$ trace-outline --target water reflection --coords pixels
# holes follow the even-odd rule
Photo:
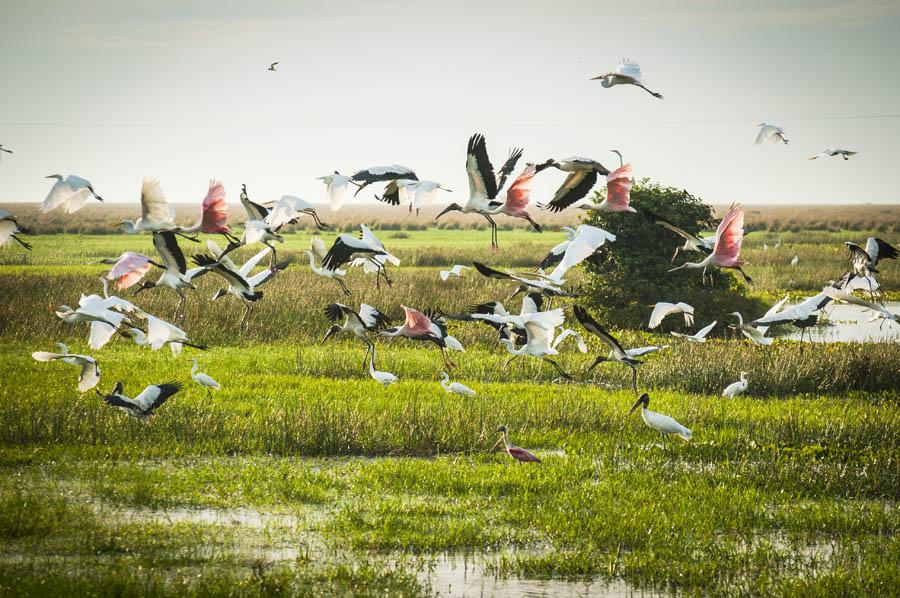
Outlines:
[[[847,304],[832,304],[825,309],[819,320],[820,324],[807,330],[803,336],[805,340],[810,339],[814,342],[900,342],[900,324],[882,319],[870,322],[873,312],[859,306]],[[801,331],[793,326],[786,326],[784,334],[776,337],[789,340],[799,340]],[[892,301],[885,304],[890,313],[900,313],[900,302]]]

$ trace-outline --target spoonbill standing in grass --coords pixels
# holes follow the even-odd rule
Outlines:
[[[19,225],[14,215],[4,210],[0,210],[0,248],[14,240],[26,250],[32,250],[32,245],[24,241],[17,236],[20,234],[29,234],[28,230]]]
[[[369,335],[375,333],[389,324],[390,320],[386,315],[370,305],[363,303],[357,312],[347,305],[339,303],[330,303],[324,310],[327,318],[334,323],[326,332],[322,340],[326,341],[333,336],[341,334],[350,334],[366,343],[367,347],[366,356],[373,349],[374,345]],[[366,357],[364,357],[363,365],[364,370]]]
[[[714,248],[711,254],[705,259],[700,262],[687,262],[678,267],[668,270],[671,272],[685,268],[692,269],[702,269],[704,279],[707,267],[734,269],[740,272],[748,284],[753,284],[752,279],[743,271],[742,266],[747,264],[745,260],[738,259],[744,234],[744,211],[741,206],[734,204],[729,210],[718,226],[715,238]]]
[[[667,316],[682,313],[684,318],[685,327],[688,328],[692,327],[694,322],[694,308],[690,305],[683,302],[673,303],[663,302],[659,302],[655,304],[647,327],[652,330],[658,327]]]
[[[216,180],[210,180],[207,194],[201,203],[201,216],[199,222],[192,227],[184,228],[181,232],[190,233],[220,234],[225,238],[229,245],[241,243],[239,239],[233,235],[228,224],[228,212],[225,189],[223,184]]]
[[[729,385],[723,390],[722,396],[732,398],[741,394],[747,390],[749,382],[747,376],[747,372],[743,371],[740,374],[740,380]]]
[[[585,224],[578,226],[575,236],[569,243],[561,259],[553,271],[545,277],[546,280],[557,285],[563,285],[564,277],[569,270],[587,259],[592,259],[606,243],[616,241],[616,236],[600,228]]]
[[[83,393],[93,388],[99,383],[101,374],[98,362],[95,358],[87,355],[72,354],[68,352],[66,344],[58,343],[61,353],[54,353],[41,351],[33,352],[32,356],[36,361],[43,362],[49,362],[58,360],[64,363],[80,367],[78,390]]]
[[[107,404],[120,408],[129,415],[141,419],[148,417],[172,396],[181,390],[182,386],[177,382],[171,382],[155,385],[149,385],[137,396],[132,399],[124,395],[124,386],[120,380],[109,394],[102,397]]]
[[[342,279],[348,272],[344,269],[336,268],[332,270],[325,268],[320,265],[327,254],[327,251],[323,241],[318,237],[311,238],[311,248],[303,252],[309,257],[309,265],[312,272],[319,276],[334,280],[339,284],[344,294],[350,296],[351,292]]]
[[[778,126],[765,123],[761,123],[758,125],[760,128],[755,143],[758,145],[768,142],[774,143],[781,142],[786,145],[790,142],[786,139],[784,130]]]
[[[127,234],[136,234],[143,231],[173,231],[177,229],[174,220],[174,211],[168,204],[167,200],[158,180],[150,177],[145,177],[142,182],[141,197],[141,216],[137,221],[125,220],[121,222],[122,230]]]
[[[672,417],[649,410],[650,397],[647,393],[643,393],[629,411],[629,415],[635,411],[640,405],[642,419],[647,426],[659,432],[663,440],[666,440],[669,434],[673,434],[688,442],[692,437],[692,431],[679,423]]]
[[[502,167],[495,173],[488,154],[485,138],[480,134],[475,134],[469,140],[467,148],[466,168],[470,191],[470,195],[466,204],[462,206],[453,202],[436,216],[435,221],[448,212],[457,211],[464,213],[476,213],[481,215],[487,220],[491,227],[491,247],[494,251],[499,249],[497,237],[497,226],[491,215],[500,212],[505,205],[495,201],[500,191],[523,153],[523,149],[513,149]]]
[[[642,363],[624,349],[617,339],[604,329],[588,312],[576,304],[573,308],[573,312],[576,318],[584,328],[599,338],[603,343],[609,347],[610,351],[607,356],[598,356],[593,363],[588,369],[588,372],[601,363],[605,361],[613,361],[623,363],[630,367],[632,371],[632,385],[635,392],[637,387],[636,383],[637,379],[637,366]]]
[[[332,212],[337,212],[342,208],[348,192],[351,177],[342,175],[337,171],[333,171],[335,173],[316,178],[325,182],[326,188],[326,197]]]
[[[214,379],[206,373],[198,372],[199,365],[197,358],[192,358],[192,364],[191,375],[192,379],[207,390],[208,398],[212,398],[211,389],[220,390],[222,386]]]
[[[819,158],[839,156],[846,161],[852,156],[856,155],[859,152],[840,149],[827,149],[817,154],[810,157],[809,156],[809,160],[815,160]]]
[[[662,95],[647,88],[642,80],[642,73],[639,64],[628,59],[623,59],[617,68],[615,72],[609,72],[592,78],[592,80],[600,80],[603,87],[608,88],[618,85],[633,85],[642,89],[654,97],[659,99],[663,99]]]
[[[462,275],[462,271],[466,269],[471,269],[470,267],[458,264],[456,264],[449,270],[441,270],[439,273],[440,279],[443,281],[447,281],[450,276],[461,277]]]
[[[371,357],[369,363],[369,372],[371,377],[378,382],[385,388],[399,381],[398,377],[392,373],[384,371],[379,371],[375,369],[376,352],[373,344],[370,348]]]
[[[169,288],[176,292],[179,297],[179,301],[175,308],[172,318],[175,319],[183,307],[186,300],[184,289],[195,289],[192,280],[206,273],[207,269],[202,267],[187,269],[187,264],[184,254],[179,246],[174,232],[168,231],[156,231],[152,233],[153,244],[163,263],[164,272],[156,282],[148,281],[143,281],[140,286],[134,291],[135,295],[147,289],[164,287]]]
[[[558,188],[551,200],[544,204],[538,204],[539,208],[548,209],[552,212],[559,212],[587,196],[596,183],[599,175],[606,176],[611,172],[597,161],[583,157],[574,156],[557,161],[553,159],[547,160],[544,164],[555,168],[568,174],[562,185]]]
[[[444,372],[441,372],[441,381],[440,383],[445,392],[465,396],[475,396],[476,392],[472,389],[458,382],[449,382],[450,378],[448,373]]]
[[[497,442],[491,450],[492,451],[502,442],[508,454],[519,462],[530,462],[541,463],[541,460],[533,454],[527,450],[510,443],[508,439],[508,430],[506,425],[502,425],[497,428],[497,433],[501,433],[502,437]]]
[[[361,236],[358,238],[348,234],[339,235],[322,260],[322,264],[326,269],[334,270],[356,258],[361,257],[370,260],[377,269],[379,275],[384,278],[389,287],[392,283],[386,272],[385,261],[392,263],[396,266],[400,266],[400,260],[386,250],[384,245],[371,231],[365,224],[360,224]],[[380,256],[384,256],[384,260],[377,260]]]
[[[649,220],[683,238],[685,241],[683,245],[677,247],[670,262],[673,262],[681,252],[689,252],[687,251],[699,252],[708,255],[712,253],[716,236],[700,237],[692,234],[677,226],[670,221],[656,215],[648,209],[642,208],[641,213]]]
[[[671,331],[670,333],[672,336],[684,338],[691,342],[700,343],[706,343],[706,337],[711,330],[716,326],[717,322],[715,320],[692,335]]]
[[[60,207],[68,214],[75,213],[83,207],[90,196],[102,202],[103,200],[95,191],[89,180],[73,175],[63,176],[58,173],[44,178],[57,180],[42,203],[42,211],[46,213]]]

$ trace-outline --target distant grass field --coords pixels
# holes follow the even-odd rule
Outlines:
[[[311,274],[301,253],[309,244],[308,232],[290,233],[278,256],[293,263],[267,286],[245,336],[237,337],[238,305],[230,298],[208,302],[220,282],[206,275],[188,298],[184,328],[210,351],[187,350],[180,356],[138,349],[117,338],[98,353],[105,392],[120,378],[132,396],[148,384],[179,379],[186,387],[147,421],[131,420],[90,393],[78,397],[75,367],[34,362],[29,353],[64,339],[73,351],[86,351],[87,328],[63,325],[51,311],[61,303],[76,304],[81,293],[100,292],[98,259],[131,250],[153,253],[149,237],[56,235],[34,236],[34,252],[0,249],[0,595],[432,595],[434,563],[462,556],[481,560],[492,577],[564,581],[549,593],[576,592],[579,583],[619,583],[631,590],[715,595],[892,595],[900,585],[900,475],[900,418],[900,346],[890,343],[799,346],[786,340],[764,349],[732,337],[675,346],[645,361],[639,384],[651,394],[651,406],[694,430],[692,442],[662,440],[628,409],[634,401],[628,369],[611,363],[585,372],[600,346],[591,338],[589,356],[563,344],[559,362],[578,382],[560,384],[552,368],[522,357],[504,370],[505,355],[486,326],[452,323],[450,331],[466,345],[453,376],[479,392],[474,399],[445,394],[439,385],[440,354],[402,340],[380,342],[378,367],[399,375],[401,382],[385,390],[361,370],[361,343],[321,340],[328,323],[321,310],[328,301],[368,302],[399,318],[400,304],[460,311],[466,303],[505,298],[513,287],[468,271],[463,278],[440,282],[438,268],[477,259],[500,266],[528,269],[563,236],[557,232],[500,231],[501,253],[488,252],[489,232],[477,230],[379,231],[386,246],[404,260],[391,288],[374,289],[374,278],[356,270],[346,277],[355,296],[345,299],[336,285]],[[761,297],[815,291],[846,268],[845,239],[865,240],[866,231],[751,232],[743,251]],[[534,450],[545,462],[529,468],[491,450],[499,423],[509,425],[513,442]],[[175,295],[164,289],[142,293],[134,301],[168,319]],[[627,346],[671,342],[674,320],[661,333],[615,330]],[[211,398],[187,376],[194,356],[224,387]],[[750,391],[734,400],[718,396],[742,369],[750,372]],[[879,277],[886,288],[900,289],[900,265],[890,264]],[[698,321],[723,317],[708,306],[698,306]],[[189,254],[205,248],[182,243]]]

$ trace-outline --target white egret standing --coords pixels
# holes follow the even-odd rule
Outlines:
[[[450,382],[449,374],[445,372],[441,372],[441,381],[440,383],[445,392],[465,396],[475,396],[476,392],[470,388],[458,382]]]
[[[192,358],[192,364],[191,375],[192,379],[207,390],[208,398],[212,398],[211,389],[220,390],[221,386],[217,381],[207,374],[202,372],[198,372],[199,365],[197,358]]]
[[[376,354],[374,344],[371,348],[371,357],[369,363],[369,372],[371,377],[378,382],[385,388],[399,381],[398,377],[392,373],[384,371],[379,371],[375,369],[375,364]]]
[[[743,371],[740,374],[740,380],[729,385],[723,390],[722,396],[732,398],[741,394],[747,390],[749,383],[747,376],[747,372]]]

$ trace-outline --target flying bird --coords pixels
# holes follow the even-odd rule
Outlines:
[[[436,201],[439,191],[453,192],[452,190],[443,186],[441,183],[429,180],[420,180],[408,182],[405,187],[407,193],[413,193],[409,207],[410,211],[415,210],[417,217],[421,209],[432,204]]]
[[[57,343],[60,349],[61,353],[54,353],[41,351],[33,352],[32,356],[36,361],[43,362],[49,362],[58,360],[64,363],[80,367],[78,390],[83,393],[93,388],[99,383],[101,374],[97,360],[91,356],[69,353],[65,344],[61,343]]]
[[[0,145],[0,152],[4,152],[9,154],[13,154],[13,151],[4,147],[1,143]],[[1,157],[3,155],[1,154],[0,154]]]
[[[541,226],[533,220],[527,209],[530,199],[534,176],[547,165],[540,165],[528,164],[513,182],[507,191],[505,202],[496,201],[488,202],[489,209],[514,218],[526,219],[535,231],[542,232]]]
[[[105,277],[109,280],[116,280],[117,284],[117,290],[124,290],[129,288],[138,282],[151,270],[154,265],[161,268],[165,267],[156,263],[148,256],[139,253],[131,252],[125,252],[117,258],[104,258],[100,263],[113,265]]]
[[[141,216],[137,221],[125,220],[121,221],[121,227],[126,234],[136,234],[143,231],[173,231],[178,230],[174,223],[174,211],[169,205],[159,182],[156,178],[146,177],[142,181],[141,198]]]
[[[32,245],[19,238],[18,234],[30,234],[30,231],[21,226],[14,215],[4,210],[0,210],[0,248],[14,240],[26,250],[32,250]]]
[[[462,271],[466,269],[471,269],[470,267],[458,264],[456,264],[449,270],[440,270],[439,273],[440,279],[443,281],[447,281],[450,276],[461,277],[462,275]]]
[[[399,266],[400,260],[386,250],[383,244],[365,224],[360,224],[361,234],[359,238],[346,234],[339,235],[322,260],[323,268],[334,270],[356,258],[360,257],[371,260],[373,264],[389,286],[392,284],[387,274],[384,261],[377,261],[373,259],[383,255],[386,261]]]
[[[672,272],[685,268],[692,269],[702,269],[704,278],[707,267],[734,269],[741,273],[748,284],[753,284],[752,279],[743,271],[742,266],[747,265],[746,261],[739,259],[739,255],[744,234],[744,210],[740,205],[734,204],[729,210],[718,226],[713,251],[705,259],[699,262],[687,262],[678,267],[668,270]]]
[[[761,123],[758,125],[760,129],[756,138],[755,143],[758,145],[762,144],[766,142],[776,143],[780,141],[786,145],[789,143],[782,128],[778,126],[765,123]]]
[[[177,382],[172,382],[156,385],[149,385],[138,395],[132,399],[124,395],[124,386],[120,380],[109,394],[103,396],[104,401],[108,404],[119,408],[130,416],[143,419],[148,417],[172,396],[181,390],[181,384]]]
[[[601,84],[604,88],[608,88],[618,85],[633,85],[643,89],[653,96],[659,99],[663,99],[662,95],[647,88],[642,80],[642,75],[640,65],[628,59],[623,59],[617,68],[615,72],[609,72],[592,78],[592,80],[601,80]]]
[[[197,224],[191,227],[184,228],[181,232],[190,233],[221,234],[229,244],[237,244],[241,241],[232,234],[231,230],[227,223],[228,219],[228,211],[224,186],[220,181],[210,180],[207,194],[204,198],[201,205],[201,217]]]
[[[630,192],[634,183],[633,174],[633,168],[631,164],[627,164],[609,173],[606,178],[607,193],[605,198],[598,204],[590,202],[579,204],[578,209],[594,211],[621,212],[635,213],[636,209],[630,206]]]
[[[581,306],[575,305],[572,310],[576,318],[583,327],[601,340],[610,350],[608,356],[599,355],[588,369],[589,373],[596,366],[605,361],[613,361],[623,363],[632,369],[632,386],[636,392],[637,368],[642,362],[631,355],[624,349],[618,340],[614,337],[602,326]]]
[[[145,281],[134,291],[135,295],[145,290],[153,288],[171,288],[179,297],[179,301],[176,306],[172,317],[175,318],[183,307],[186,300],[184,289],[195,289],[193,279],[204,274],[209,270],[202,267],[188,269],[186,259],[177,242],[176,233],[169,231],[154,231],[152,234],[153,244],[163,263],[164,272],[156,282]]]
[[[500,323],[512,324],[525,330],[526,340],[524,344],[517,348],[514,342],[508,338],[502,338],[498,341],[505,346],[508,352],[512,355],[505,364],[504,368],[521,355],[527,355],[539,359],[552,365],[563,378],[571,381],[572,377],[561,368],[558,363],[549,357],[559,354],[557,348],[566,338],[575,337],[582,353],[586,352],[587,348],[583,340],[574,330],[566,329],[556,336],[555,329],[564,323],[564,315],[561,307],[550,311],[525,313],[519,316],[494,316],[487,314],[474,315],[473,318],[488,320]]]
[[[353,174],[349,180],[358,187],[353,196],[358,195],[364,188],[371,184],[379,182],[385,182],[390,186],[392,182],[400,180],[411,181],[419,180],[416,174],[411,168],[397,164],[383,166],[376,166],[360,170]],[[394,195],[396,192],[397,198],[397,203],[399,203],[399,193],[400,186],[395,184],[393,190],[389,193],[383,193],[380,199],[387,194]],[[384,200],[390,203],[392,200]]]
[[[683,302],[674,303],[662,302],[655,303],[655,305],[650,317],[648,328],[652,330],[658,327],[667,316],[681,313],[684,317],[685,327],[689,328],[693,326],[694,318],[694,308],[690,305]]]
[[[391,323],[390,319],[384,314],[370,305],[363,303],[357,311],[348,306],[340,303],[330,303],[324,310],[326,317],[334,324],[326,331],[323,342],[334,336],[341,334],[349,334],[365,342],[367,346],[367,355],[375,347],[369,335],[379,331]],[[365,356],[362,367],[365,368]]]
[[[244,233],[240,245],[247,245],[259,242],[268,247],[271,252],[269,267],[273,268],[277,260],[276,250],[272,242],[284,243],[284,237],[280,235],[276,229],[271,226],[267,220],[270,212],[268,208],[251,200],[248,195],[246,185],[242,183],[242,188],[240,196],[240,201],[248,218],[244,224]],[[237,245],[229,245],[226,252],[236,249]]]
[[[642,208],[641,213],[649,220],[683,238],[685,241],[683,245],[677,247],[670,262],[674,262],[680,252],[700,252],[707,256],[712,253],[715,242],[715,236],[702,237],[692,234],[670,222],[670,221],[656,215],[646,208]]]
[[[308,215],[312,217],[318,230],[326,230],[329,226],[322,222],[312,204],[298,197],[289,195],[284,195],[272,205],[268,214],[265,219],[266,224],[273,230],[278,231],[284,226],[290,224],[295,224],[299,219],[301,215]]]
[[[319,180],[323,180],[326,186],[326,196],[332,212],[336,212],[340,210],[345,202],[351,180],[350,176],[342,175],[337,171],[333,171],[335,173],[316,178]]]
[[[616,236],[600,228],[584,224],[578,226],[573,237],[566,247],[561,259],[553,271],[544,278],[550,282],[561,286],[564,282],[564,277],[569,270],[586,260],[593,259],[605,244],[616,240]]]
[[[740,380],[729,385],[723,390],[722,396],[732,398],[741,394],[747,390],[749,382],[747,376],[747,372],[742,371],[740,374]]]
[[[817,154],[810,157],[809,156],[809,160],[815,160],[819,158],[838,156],[842,157],[843,160],[847,161],[852,156],[856,155],[859,152],[840,149],[827,149]]]
[[[559,212],[572,205],[586,196],[596,184],[599,176],[608,176],[611,172],[600,163],[592,159],[578,156],[573,156],[559,161],[551,159],[544,163],[568,174],[565,180],[555,193],[553,198],[545,204],[538,204],[541,209],[548,209],[552,212]]]
[[[712,322],[692,335],[671,331],[670,335],[677,337],[685,338],[689,341],[698,343],[702,343],[706,342],[706,337],[711,330],[717,325],[717,320]]]
[[[491,450],[492,451],[502,442],[508,454],[519,462],[530,462],[541,463],[541,460],[533,454],[527,450],[511,444],[508,439],[508,430],[506,425],[502,425],[497,428],[497,433],[501,433],[502,437],[498,441]]]
[[[643,393],[629,411],[629,415],[635,411],[640,405],[642,419],[647,426],[659,432],[664,441],[669,434],[673,434],[687,441],[691,440],[692,436],[692,431],[679,423],[672,417],[649,410],[649,404],[650,398],[647,393]]]
[[[280,62],[274,62],[272,63],[271,63],[267,70],[270,71],[275,71],[277,70],[276,67],[279,63]]]
[[[344,269],[336,268],[332,270],[325,268],[321,264],[327,254],[324,242],[318,237],[312,237],[311,242],[311,248],[303,252],[309,257],[309,265],[312,272],[322,277],[334,280],[339,284],[344,294],[350,296],[351,292],[342,279],[348,272]]]
[[[489,278],[513,280],[520,284],[511,296],[514,296],[521,292],[536,291],[551,297],[559,296],[568,297],[575,297],[575,294],[562,288],[559,283],[555,284],[551,281],[540,278],[531,278],[507,272],[502,272],[491,268],[479,262],[473,262],[473,265],[478,272],[484,276]]]
[[[433,318],[418,310],[405,306],[401,306],[405,314],[405,319],[403,325],[384,329],[378,332],[378,336],[397,337],[403,337],[411,340],[432,343],[440,348],[444,364],[449,367],[453,366],[445,352],[446,348],[457,348],[462,351],[462,347],[456,339],[447,335],[446,324],[442,326],[437,317]],[[453,341],[448,342],[449,338]]]
[[[64,176],[59,174],[54,174],[44,178],[57,180],[42,203],[42,211],[46,213],[60,207],[68,214],[75,213],[84,206],[88,198],[92,196],[99,201],[104,201],[95,191],[89,180],[73,175]]]

